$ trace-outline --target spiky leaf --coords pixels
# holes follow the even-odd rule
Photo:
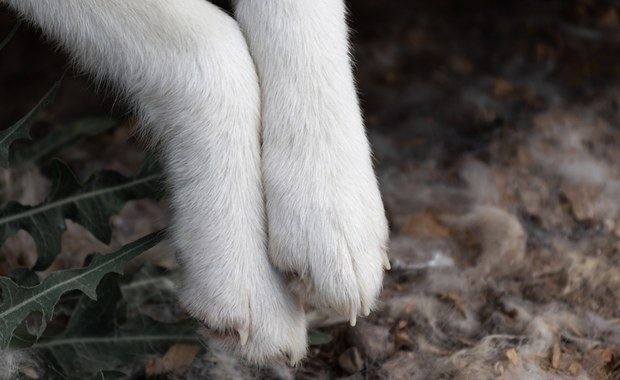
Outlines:
[[[50,320],[53,315],[53,311],[62,294],[72,290],[78,290],[95,300],[97,286],[106,273],[122,273],[123,268],[128,261],[160,242],[164,236],[160,231],[144,237],[123,247],[116,252],[105,255],[95,254],[89,264],[83,268],[61,271],[53,273],[37,286],[31,287],[23,287],[16,284],[7,277],[0,277],[0,288],[2,292],[2,303],[0,307],[0,350],[8,346],[14,330],[29,314],[38,312],[42,314],[44,320]]]
[[[122,297],[118,281],[118,276],[115,274],[107,274],[100,282],[97,287],[97,294],[96,299],[92,299],[87,295],[82,295],[72,312],[66,328],[62,336],[67,337],[87,335],[96,336],[104,336],[113,331],[116,325],[116,314],[117,306]]]
[[[85,137],[90,137],[98,135],[117,125],[118,121],[110,118],[102,117],[91,117],[78,120],[60,128],[52,132],[43,138],[31,144],[15,149],[13,153],[10,157],[11,165],[15,167],[43,162],[54,154],[66,147],[76,143]]]
[[[27,231],[34,239],[38,253],[38,259],[34,269],[41,270],[48,267],[60,251],[62,234],[66,228],[65,217],[85,227],[96,237],[104,243],[109,243],[111,236],[109,221],[110,216],[119,211],[127,201],[148,197],[157,198],[161,193],[162,187],[159,183],[161,175],[154,160],[147,160],[143,166],[133,178],[127,178],[115,172],[104,171],[93,176],[81,185],[67,166],[59,161],[54,161],[51,167],[53,182],[50,194],[45,202],[36,206],[27,206],[14,202],[8,203],[6,207],[0,211],[0,244],[20,229]]]
[[[11,30],[8,34],[0,43],[0,51],[4,48],[13,37],[17,31],[19,26],[19,24],[16,24]]]
[[[159,322],[139,314],[126,322],[126,303],[121,294],[117,275],[108,275],[102,280],[97,289],[97,301],[83,295],[71,314],[69,322],[64,332],[46,342],[42,341],[30,348],[46,356],[56,369],[69,378],[83,379],[93,375],[95,371],[117,369],[124,364],[134,363],[146,356],[165,352],[171,345],[179,342],[192,343],[200,343],[200,338],[196,333],[197,327],[195,322],[187,321],[169,324]]]
[[[9,167],[9,154],[11,146],[14,141],[22,139],[30,139],[30,128],[35,118],[40,110],[53,102],[60,86],[62,78],[59,81],[55,82],[51,89],[47,92],[34,108],[31,110],[15,124],[7,129],[0,132],[0,167]]]

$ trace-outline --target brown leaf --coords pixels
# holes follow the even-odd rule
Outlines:
[[[397,347],[410,349],[414,347],[414,342],[407,332],[403,331],[397,332],[395,338]]]
[[[163,357],[151,360],[145,365],[145,372],[146,378],[151,378],[170,373],[181,375],[185,374],[189,369],[195,357],[199,350],[199,347],[195,345],[181,344],[174,344]]]
[[[513,84],[509,81],[505,79],[499,78],[494,81],[492,89],[492,92],[495,97],[505,97],[510,95],[515,92],[515,88]]]
[[[518,354],[516,350],[514,349],[510,349],[505,352],[506,359],[507,358],[510,362],[511,364],[516,366],[518,363]]]
[[[421,213],[413,214],[408,217],[403,227],[403,233],[420,238],[444,238],[449,236],[449,231],[446,227],[439,223],[433,215],[427,212],[423,212]]]
[[[580,183],[582,184],[574,184],[570,185],[566,184],[562,187],[562,192],[570,204],[573,215],[577,221],[584,221],[593,220],[595,216],[595,212],[594,209],[598,198],[600,194],[600,189],[586,184]]]
[[[552,349],[551,360],[551,367],[555,369],[557,369],[559,365],[561,352],[559,341],[556,339]]]
[[[572,375],[576,375],[580,370],[581,366],[578,363],[572,362],[568,368],[568,372]]]
[[[595,349],[589,352],[589,355],[597,361],[603,365],[605,365],[611,362],[613,358],[613,354],[614,354],[612,347],[608,347],[606,348],[601,348]]]

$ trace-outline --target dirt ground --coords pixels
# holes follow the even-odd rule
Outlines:
[[[216,351],[199,356],[182,372],[153,375],[162,378],[394,379],[620,379],[620,2],[591,0],[507,1],[451,1],[349,0],[359,87],[391,229],[390,256],[392,270],[387,273],[379,309],[352,329],[343,319],[310,311],[311,327],[333,337],[330,343],[311,347],[308,359],[297,369],[281,366],[260,370],[246,367]],[[99,138],[88,140],[62,155],[82,176],[102,167],[132,173],[143,156],[128,132],[131,120],[113,97],[97,95],[85,78],[69,74],[57,104],[43,114],[34,130],[41,134],[79,116],[111,113],[127,119],[127,125]],[[0,123],[7,126],[22,114],[66,68],[65,58],[37,40],[37,32],[22,30],[0,56]],[[152,202],[132,202],[113,221],[115,246],[162,226],[163,206]],[[104,248],[76,225],[65,236],[61,268],[75,265],[80,252]],[[10,240],[3,250],[14,258],[27,249],[28,238]],[[7,33],[14,21],[6,12],[0,14],[0,35]],[[147,359],[131,368],[137,379],[147,376],[149,367]],[[152,254],[163,265],[174,266],[165,247]]]

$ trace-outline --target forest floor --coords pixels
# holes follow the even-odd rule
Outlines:
[[[189,367],[158,370],[156,357],[134,364],[135,377],[184,378],[261,378],[332,379],[620,379],[620,7],[612,2],[592,0],[420,2],[351,0],[350,4],[357,77],[391,230],[390,255],[392,270],[387,273],[379,309],[352,328],[343,319],[310,310],[311,327],[331,336],[331,343],[311,347],[306,361],[299,368],[275,367],[258,371],[215,352],[197,356]],[[27,100],[63,73],[65,59],[37,41],[36,33],[23,31],[6,51],[16,59],[0,61],[2,111],[0,121],[6,126],[30,107]],[[143,156],[129,132],[131,118],[125,125],[103,136],[87,140],[62,155],[79,174],[106,167],[131,175]],[[41,116],[37,129],[44,131],[83,115],[108,112],[115,100],[96,96],[83,77],[68,78],[56,105]],[[114,220],[113,247],[162,227],[163,206],[151,201],[130,202]],[[73,223],[65,237],[59,269],[80,265],[84,252],[107,248]],[[15,259],[33,248],[27,238],[10,240],[2,250]],[[165,246],[150,255],[161,267],[176,267]],[[45,63],[31,66],[20,63],[18,56]],[[114,106],[114,113],[124,115],[122,106]],[[10,17],[3,13],[0,20],[10,23]],[[32,199],[42,196],[33,190]]]

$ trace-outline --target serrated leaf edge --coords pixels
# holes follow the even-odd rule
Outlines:
[[[91,274],[96,270],[100,270],[101,266],[112,266],[111,270],[103,274],[95,286],[91,289],[84,289],[82,292],[92,299],[96,299],[96,287],[106,273],[122,273],[122,269],[114,269],[117,261],[130,257],[128,260],[138,255],[162,241],[164,236],[163,229],[143,237],[122,247],[115,252],[105,255],[97,254],[88,266],[64,271],[54,272],[50,277],[34,287],[23,287],[18,285],[6,277],[0,277],[3,280],[0,285],[4,290],[8,290],[8,286],[18,289],[27,290],[32,290],[36,288],[44,289],[32,297],[17,304],[0,313],[0,319],[4,318],[24,306],[31,303],[36,303],[40,305],[40,309],[47,321],[51,319],[51,315],[46,315],[46,307],[37,301],[44,296],[64,285],[74,282],[79,282],[79,279]],[[46,288],[46,280],[51,281],[52,276],[63,273],[66,274],[73,272],[82,272],[77,275],[72,277],[67,280]],[[7,336],[5,344],[8,344],[15,328],[18,325],[12,326],[8,325],[8,329],[2,333]],[[12,298],[12,293],[8,292],[3,292],[5,297],[4,302],[11,302]],[[109,259],[109,261],[97,262],[98,257],[105,259],[109,255],[116,256]],[[52,315],[58,300],[48,309]],[[75,287],[66,291],[80,289]]]
[[[3,224],[12,222],[19,219],[28,218],[38,214],[61,206],[104,194],[111,193],[129,188],[148,182],[161,178],[163,174],[154,174],[143,178],[133,180],[129,182],[120,185],[114,186],[83,193],[46,204],[40,207],[35,206],[30,210],[8,216],[0,219],[0,225]]]
[[[2,158],[2,160],[6,159],[7,168],[10,164],[9,158],[10,145],[14,142],[10,139],[23,128],[25,128],[22,138],[30,139],[30,133],[29,129],[34,118],[40,110],[54,101],[64,77],[64,75],[58,80],[52,86],[33,108],[24,116],[13,125],[7,129],[0,132],[0,134],[4,134],[4,136],[0,137],[0,145],[7,143],[6,150],[7,157]]]
[[[15,34],[19,28],[19,23],[18,23],[11,29],[7,35],[0,43],[0,50],[1,50],[8,44]]]

